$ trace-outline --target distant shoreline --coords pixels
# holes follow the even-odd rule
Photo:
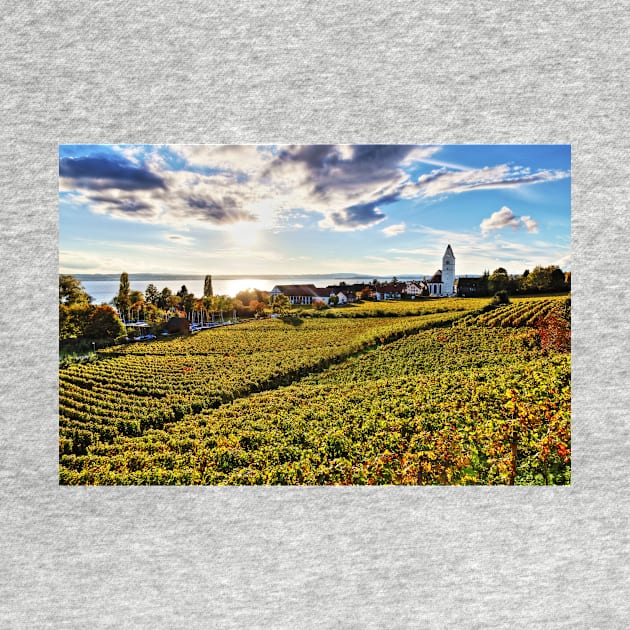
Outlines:
[[[129,281],[175,280],[173,279],[194,280],[203,280],[206,276],[202,274],[170,274],[148,273],[129,273]],[[381,275],[345,273],[331,273],[327,274],[289,274],[291,278],[301,279],[299,278],[326,279],[363,279],[367,278],[371,279],[375,278],[380,279],[392,279],[390,275],[385,276]],[[233,280],[249,278],[272,279],[288,278],[287,274],[227,274],[223,275],[212,275],[213,280]],[[120,274],[85,274],[75,273],[67,275],[72,275],[80,281],[118,281],[120,278]],[[420,278],[433,274],[405,274],[396,276],[400,278]]]

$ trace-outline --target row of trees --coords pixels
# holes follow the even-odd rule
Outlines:
[[[167,286],[160,291],[154,284],[149,284],[144,292],[130,289],[128,275],[124,271],[120,280],[119,290],[112,303],[125,321],[145,321],[150,325],[155,325],[174,315],[185,317],[193,323],[214,320],[215,316],[222,320],[225,313],[235,313],[239,316],[253,316],[262,313],[269,303],[268,294],[255,288],[239,292],[235,298],[225,295],[214,295],[212,287],[212,279],[210,275],[205,276],[203,296],[197,297],[183,285],[175,294]]]
[[[504,267],[500,267],[494,270],[491,275],[487,270],[480,279],[479,288],[479,294],[493,295],[500,291],[506,291],[511,294],[565,292],[571,290],[571,272],[563,272],[557,265],[545,266],[536,266],[531,272],[527,269],[520,275],[509,275]]]
[[[499,267],[491,273],[487,271],[477,280],[477,294],[481,296],[491,296],[500,291],[506,291],[510,294],[520,294],[565,292],[571,290],[571,272],[564,272],[557,266],[552,265],[548,266],[536,266],[531,272],[528,268],[520,275],[510,275],[505,268]],[[382,282],[375,279],[358,294],[361,299],[369,299],[374,289],[385,284],[398,284],[399,280],[395,275],[390,282]]]
[[[72,340],[79,346],[88,342],[97,341],[106,343],[125,333],[125,328],[118,315],[114,309],[107,305],[91,305],[91,297],[85,290],[79,281],[71,275],[59,275],[59,341],[67,345]]]

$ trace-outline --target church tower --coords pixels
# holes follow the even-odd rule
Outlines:
[[[442,260],[442,272],[443,294],[446,295],[454,295],[455,267],[455,258],[450,243],[447,247]]]

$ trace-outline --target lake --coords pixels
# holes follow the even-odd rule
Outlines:
[[[213,290],[214,295],[224,295],[235,296],[238,292],[246,289],[255,288],[269,292],[275,285],[298,284],[313,284],[319,287],[325,287],[331,285],[338,285],[342,282],[350,284],[369,282],[375,277],[323,277],[319,276],[309,277],[304,276],[270,277],[260,276],[223,278],[218,276],[212,278]],[[136,280],[130,274],[130,289],[145,292],[148,284],[153,283],[160,291],[167,286],[175,295],[184,284],[188,291],[198,297],[203,296],[204,277],[175,277],[144,279]],[[75,274],[95,304],[110,303],[117,294],[119,287],[119,279],[113,280],[108,278],[107,280],[82,279],[80,274]],[[401,276],[401,281],[408,278]],[[388,278],[378,278],[383,280]]]

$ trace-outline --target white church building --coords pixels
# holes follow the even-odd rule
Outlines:
[[[448,245],[442,259],[442,268],[438,270],[430,279],[426,281],[429,288],[429,294],[432,296],[449,296],[455,294],[455,257],[450,244]]]

